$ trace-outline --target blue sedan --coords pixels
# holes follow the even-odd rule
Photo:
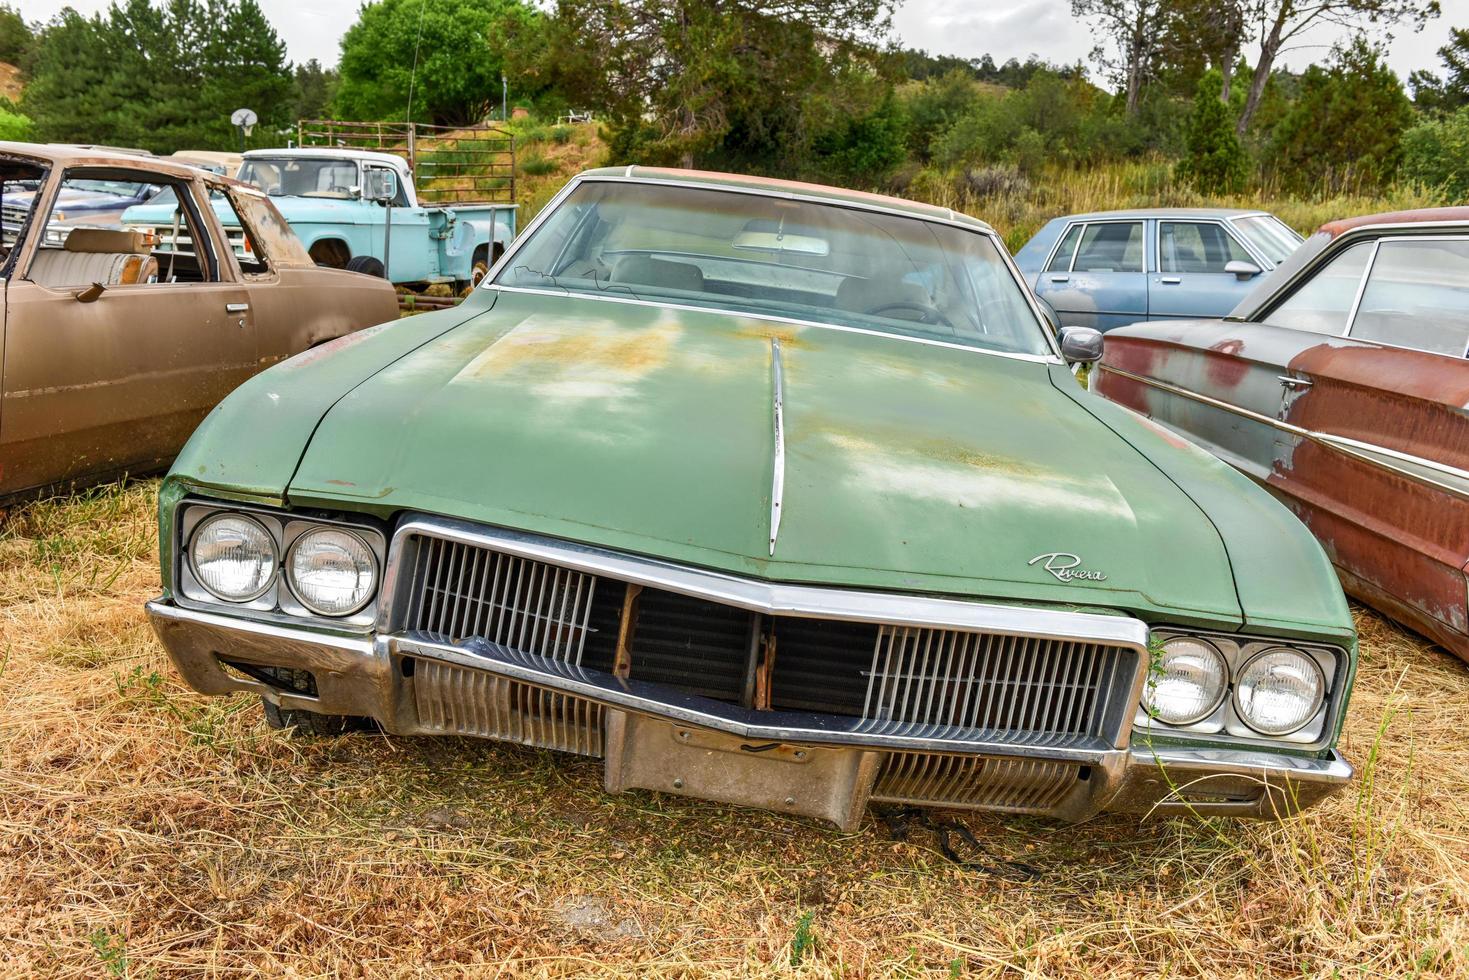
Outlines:
[[[1143,320],[1220,317],[1228,314],[1253,287],[1258,276],[1273,269],[1304,240],[1275,216],[1259,211],[1202,208],[1114,211],[1064,216],[1048,222],[1015,256],[1016,262],[1038,295],[1056,311],[1061,325],[1092,327],[1103,331]]]

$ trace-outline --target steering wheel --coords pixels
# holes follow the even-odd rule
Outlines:
[[[953,331],[954,327],[951,321],[935,308],[912,302],[898,301],[873,307],[864,311],[864,315],[880,316],[892,311],[905,310],[919,314],[916,322],[945,326]]]

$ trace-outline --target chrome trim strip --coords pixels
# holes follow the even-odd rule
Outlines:
[[[1349,335],[1356,318],[1381,246],[1381,238],[1373,241],[1350,307],[1348,311],[1343,330],[1335,336],[1345,336]],[[1338,256],[1345,253],[1339,251]]]
[[[953,728],[873,721],[860,718],[809,712],[757,711],[649,683],[529,655],[476,639],[458,647],[442,644],[420,635],[387,637],[388,649],[392,654],[422,657],[503,676],[533,686],[551,689],[619,709],[761,741],[1011,756],[1099,764],[1127,750],[1110,746],[1100,737],[1087,737],[1070,746],[1029,745],[1021,739],[1002,741],[953,737]]]
[[[1100,370],[1271,426],[1281,431],[1315,442],[1418,482],[1469,500],[1469,472],[1434,461],[1346,437],[1306,429],[1200,393],[1100,363]],[[1444,482],[1408,468],[1414,465],[1452,479],[1465,481],[1464,487]],[[1405,464],[1397,467],[1382,456]]]
[[[987,348],[908,336],[883,331],[794,318],[743,310],[725,310],[709,306],[701,306],[584,292],[573,292],[565,288],[557,289],[490,284],[483,287],[500,292],[575,298],[593,301],[618,303],[750,319],[764,322],[777,323],[879,337],[902,342],[987,355],[1034,363],[1053,364],[1064,363],[1059,356],[995,350]]]
[[[779,338],[771,338],[772,362],[772,382],[774,441],[773,457],[771,511],[769,529],[769,555],[774,556],[781,518],[785,470],[785,445],[783,415],[783,373]]]
[[[1053,640],[1092,642],[1131,647],[1146,659],[1149,632],[1146,623],[1129,616],[1065,611],[915,595],[883,593],[749,579],[611,551],[588,545],[545,538],[512,530],[486,527],[459,520],[424,515],[404,519],[394,534],[381,594],[388,600],[380,604],[377,630],[388,633],[393,622],[406,538],[418,535],[443,538],[629,582],[771,615],[977,631]]]

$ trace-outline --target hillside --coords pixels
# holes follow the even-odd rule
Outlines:
[[[8,63],[0,62],[0,98],[7,99],[13,102],[18,102],[23,92],[24,87],[21,81],[19,67]]]

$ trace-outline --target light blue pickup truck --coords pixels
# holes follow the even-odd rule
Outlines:
[[[452,284],[456,290],[477,284],[516,232],[516,206],[504,180],[497,181],[497,194],[505,200],[462,200],[478,186],[474,179],[436,180],[440,186],[425,188],[407,159],[395,154],[348,147],[299,147],[287,149],[253,150],[246,153],[237,178],[266,192],[318,264],[381,276],[402,285]],[[172,213],[171,205],[131,207],[123,216],[125,224],[150,228],[165,236]],[[248,247],[230,208],[215,208],[237,251]],[[432,175],[432,165],[418,168]]]

